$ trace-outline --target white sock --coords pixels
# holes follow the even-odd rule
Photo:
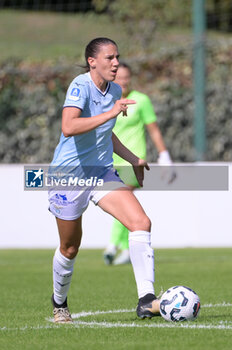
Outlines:
[[[53,260],[53,283],[54,301],[59,305],[63,304],[67,297],[68,292],[70,285],[71,280],[73,271],[73,267],[75,260],[75,258],[70,260],[61,254],[59,246],[55,252],[55,254]]]
[[[112,243],[109,243],[105,251],[114,255],[117,253],[117,246]]]
[[[150,246],[151,244],[151,233],[146,231],[135,231],[129,233],[129,245],[130,257],[134,272],[136,282],[137,286],[138,295],[139,299],[149,293],[155,294],[154,289],[154,254],[153,250]]]

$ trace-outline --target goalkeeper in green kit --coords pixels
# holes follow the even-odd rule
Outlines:
[[[148,96],[140,92],[131,89],[131,69],[126,63],[120,63],[115,81],[122,89],[122,98],[134,99],[137,103],[128,107],[127,116],[123,116],[122,112],[117,118],[117,121],[113,131],[123,144],[130,150],[140,158],[146,159],[146,141],[145,126],[159,154],[158,161],[158,165],[172,165],[172,161],[166,147],[161,133],[156,121],[157,119],[151,102]],[[130,263],[128,236],[128,229],[115,219],[113,225],[109,244],[104,253],[104,260],[107,265],[113,264],[116,265]],[[114,168],[116,168],[120,177],[128,186],[132,191],[139,187],[132,166],[119,156],[114,153]],[[168,182],[170,183],[175,179],[176,175],[173,169],[170,167]]]

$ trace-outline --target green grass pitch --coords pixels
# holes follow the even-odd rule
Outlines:
[[[174,285],[185,285],[191,287],[199,294],[202,304],[200,315],[196,321],[180,323],[170,323],[165,321],[160,317],[149,320],[138,320],[135,313],[137,301],[136,288],[131,265],[121,266],[104,266],[101,250],[81,250],[75,264],[73,279],[69,295],[69,307],[75,321],[73,325],[56,325],[51,322],[52,310],[50,299],[52,291],[52,250],[0,250],[0,349],[32,350],[39,349],[117,350],[175,349],[220,350],[232,349],[232,249],[216,249],[155,249],[156,273],[156,294],[163,288],[165,290]]]

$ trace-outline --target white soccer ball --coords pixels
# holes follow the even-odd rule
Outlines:
[[[191,289],[187,287],[183,286],[175,286],[168,289],[162,296],[160,302],[160,313],[163,318],[168,321],[178,322],[179,321],[193,320],[197,318],[200,308],[200,300],[198,295]]]

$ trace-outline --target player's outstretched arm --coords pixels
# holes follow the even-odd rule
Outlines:
[[[101,114],[87,118],[81,118],[81,113],[82,113],[81,109],[73,107],[64,107],[62,115],[62,131],[65,137],[68,137],[76,135],[85,133],[94,129],[103,124],[109,120],[115,118],[120,112],[126,113],[129,104],[133,104],[137,103],[133,100],[126,99],[122,99],[116,101],[112,109],[111,110]]]
[[[159,154],[158,160],[158,164],[162,166],[168,166],[165,168],[163,168],[163,176],[168,184],[172,183],[176,178],[176,173],[173,167],[173,163],[169,153],[165,145],[165,143],[162,135],[158,125],[156,122],[151,123],[146,125],[149,134]]]
[[[145,167],[148,171],[150,169],[146,161],[138,157],[127,148],[125,147],[114,133],[112,133],[112,139],[115,153],[127,161],[132,165],[138,182],[141,187],[143,186],[144,174],[144,169]]]

